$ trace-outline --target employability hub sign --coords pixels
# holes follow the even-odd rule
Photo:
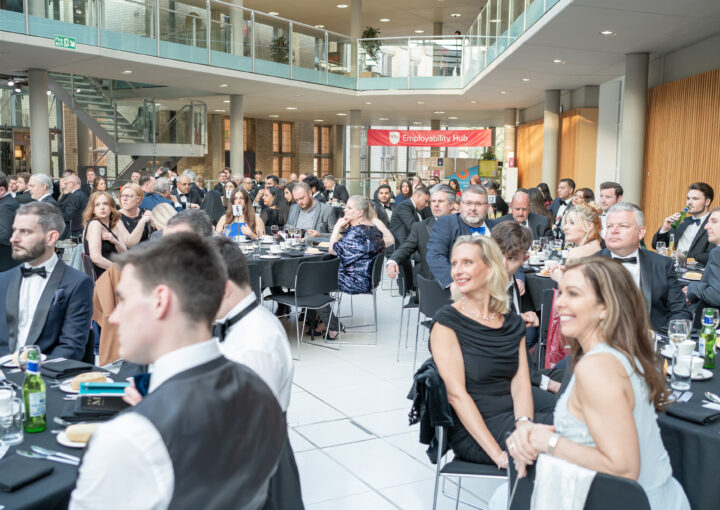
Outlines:
[[[431,147],[485,147],[491,145],[491,131],[486,129],[482,130],[390,130],[368,129],[367,134],[367,146],[408,146]]]

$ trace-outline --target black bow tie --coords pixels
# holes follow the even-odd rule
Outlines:
[[[626,258],[614,257],[613,259],[619,262],[624,264],[626,263],[633,264],[637,264],[637,262],[638,262],[636,257],[630,257]]]
[[[692,224],[699,225],[701,221],[699,218],[695,219],[696,218],[690,218],[686,220],[688,222],[686,223]]]
[[[232,327],[246,316],[253,310],[260,305],[259,301],[257,299],[250,304],[250,305],[234,316],[223,322],[219,322],[213,325],[212,332],[213,336],[218,338],[221,343],[224,342],[227,334]]]
[[[24,267],[24,266],[20,268],[22,277],[29,277],[33,275],[37,275],[43,278],[47,278],[47,273],[45,267],[39,267],[35,268],[29,267]]]

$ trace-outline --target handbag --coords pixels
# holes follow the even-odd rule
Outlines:
[[[558,294],[558,290],[554,289],[547,334],[546,345],[545,368],[550,369],[554,368],[556,364],[567,356],[570,352],[570,348],[564,336],[560,330],[560,320],[559,315],[556,310],[555,303]]]
[[[91,278],[94,283],[98,279],[95,272],[94,265],[89,255],[83,252],[82,255],[82,269],[85,274]]]

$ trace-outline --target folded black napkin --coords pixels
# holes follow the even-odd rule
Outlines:
[[[11,492],[31,483],[52,473],[54,468],[48,463],[22,457],[18,455],[10,455],[0,461],[0,491],[7,492]]]
[[[702,425],[710,424],[720,419],[720,411],[706,408],[699,404],[687,402],[676,402],[667,410],[667,414],[675,417],[681,419]]]
[[[76,360],[65,360],[61,361],[41,364],[41,374],[49,378],[60,379],[71,377],[84,372],[92,371],[98,369],[94,365]]]

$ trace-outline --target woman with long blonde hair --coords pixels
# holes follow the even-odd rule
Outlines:
[[[461,236],[452,249],[451,264],[455,302],[440,309],[435,316],[430,338],[432,356],[446,387],[449,402],[453,411],[454,425],[449,433],[449,444],[458,458],[477,463],[494,463],[500,468],[506,468],[508,459],[504,446],[504,436],[516,428],[528,426],[535,418],[525,342],[525,324],[521,318],[507,309],[507,283],[510,279],[505,267],[502,253],[493,240],[485,237]],[[550,416],[538,416],[541,422],[550,421]]]
[[[569,250],[567,260],[570,261],[589,256],[594,254],[601,250],[601,236],[602,224],[600,217],[602,210],[599,205],[593,202],[586,203],[572,206],[565,215],[562,222],[562,227],[565,234],[565,243],[572,242],[575,246]]]

